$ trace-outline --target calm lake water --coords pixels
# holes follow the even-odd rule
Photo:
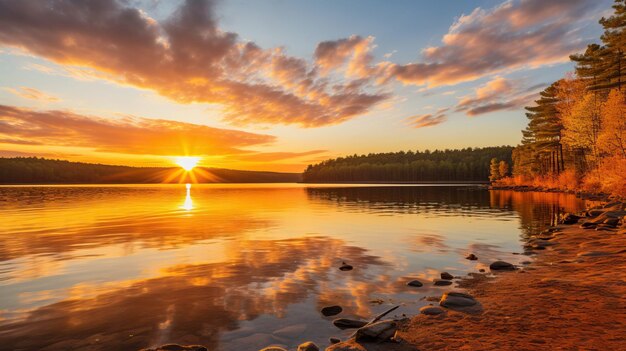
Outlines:
[[[273,343],[293,348],[307,339],[326,347],[330,336],[345,338],[352,332],[336,329],[330,321],[339,317],[368,319],[396,304],[402,305],[397,314],[415,315],[427,302],[423,297],[438,296],[452,287],[432,287],[432,282],[443,270],[458,276],[477,271],[498,258],[516,263],[530,258],[521,254],[523,238],[550,224],[558,212],[584,209],[586,203],[570,195],[495,191],[469,186],[310,186],[291,184],[252,185],[182,185],[0,187],[0,350],[133,350],[165,343],[202,344],[213,350],[255,351]],[[319,311],[323,306],[339,304],[345,310],[336,317],[323,317]],[[407,287],[406,283],[417,278],[425,284],[420,288]],[[339,271],[342,260],[354,266],[353,271]],[[479,261],[464,260],[468,252],[478,255]]]

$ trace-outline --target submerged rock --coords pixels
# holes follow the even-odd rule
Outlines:
[[[330,337],[329,340],[330,344],[336,344],[341,342],[342,341],[338,338],[334,337]]]
[[[443,272],[440,274],[441,278],[442,279],[446,280],[450,280],[454,279],[454,276],[447,272]]]
[[[442,314],[446,312],[445,309],[442,308],[437,306],[422,306],[424,307],[420,308],[420,313],[426,315],[438,315]]]
[[[341,306],[335,305],[333,306],[331,306],[325,307],[321,309],[321,313],[325,316],[333,316],[338,314],[342,312],[343,310]]]
[[[353,266],[346,263],[347,262],[342,262],[342,264],[339,268],[339,270],[344,271],[349,271],[353,269]]]
[[[366,325],[367,323],[368,322],[357,320],[353,320],[344,318],[334,319],[333,323],[335,326],[341,329],[353,329],[360,328]]]
[[[515,270],[515,266],[513,264],[503,261],[496,261],[490,264],[490,269],[493,270],[502,270],[504,271]]]
[[[314,343],[310,341],[303,343],[298,346],[297,351],[319,351],[319,347]]]
[[[478,260],[478,257],[474,254],[472,253],[467,256],[465,258],[469,260]]]
[[[449,280],[437,279],[434,281],[434,285],[437,286],[447,286],[452,284],[452,281]]]
[[[287,351],[287,350],[281,347],[275,346],[271,346],[264,348],[259,351]]]
[[[398,328],[398,326],[396,322],[392,320],[384,320],[371,324],[367,325],[357,330],[355,337],[356,341],[366,340],[385,341],[391,339],[395,334]]]
[[[440,305],[447,308],[470,307],[475,305],[478,303],[473,296],[465,293],[457,292],[446,292],[442,297],[440,301]]]
[[[407,283],[408,286],[417,287],[422,287],[423,285],[423,283],[417,280],[413,280]]]

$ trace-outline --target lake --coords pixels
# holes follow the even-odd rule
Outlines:
[[[165,343],[202,344],[213,350],[255,351],[274,343],[292,348],[309,339],[325,347],[330,336],[346,338],[352,331],[340,331],[331,322],[337,317],[368,319],[398,303],[396,316],[417,314],[420,307],[429,304],[425,297],[438,296],[454,287],[435,287],[432,283],[444,270],[459,277],[486,267],[497,258],[516,263],[533,259],[523,254],[523,239],[554,223],[559,212],[584,210],[586,202],[566,194],[499,191],[490,191],[481,187],[456,185],[420,186],[263,184],[245,185],[179,185],[77,186],[0,186],[0,350],[133,350]],[[344,312],[334,317],[324,317],[319,310],[330,305],[341,305]],[[416,279],[424,283],[423,288],[408,287],[406,282]],[[338,270],[343,261],[355,267],[350,271]],[[479,256],[477,262],[464,259],[469,252]]]

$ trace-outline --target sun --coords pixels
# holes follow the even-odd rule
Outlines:
[[[176,157],[175,160],[176,164],[177,164],[186,171],[190,171],[195,167],[196,167],[199,161],[200,161],[200,157],[184,156],[180,156],[182,157]]]

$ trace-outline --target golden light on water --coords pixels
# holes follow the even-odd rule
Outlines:
[[[194,208],[193,203],[191,198],[191,194],[190,192],[191,188],[191,184],[187,183],[186,186],[186,197],[184,202],[181,208],[188,211],[192,210]]]
[[[176,157],[174,162],[186,171],[190,171],[195,167],[196,167],[200,160],[200,157],[187,156],[183,156],[179,157]]]

